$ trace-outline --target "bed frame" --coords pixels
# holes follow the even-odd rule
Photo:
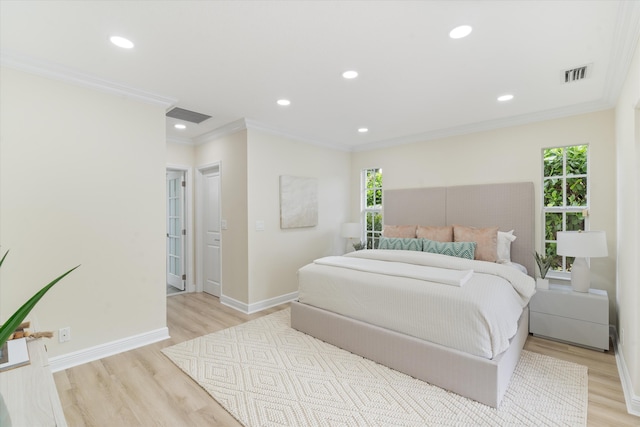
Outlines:
[[[299,302],[292,302],[291,307],[291,327],[329,343],[409,375],[495,408],[499,405],[506,391],[528,334],[528,307],[519,319],[517,334],[511,339],[509,349],[492,359],[486,359],[363,322]],[[533,182],[394,190],[386,190],[383,195],[384,205],[384,222],[388,225],[429,225],[436,226],[457,224],[479,227],[499,226],[501,231],[515,230],[516,239],[512,244],[512,261],[524,265],[531,277],[534,273],[534,197]]]

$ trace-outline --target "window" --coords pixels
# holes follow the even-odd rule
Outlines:
[[[588,145],[565,146],[543,149],[543,196],[544,234],[543,238],[545,254],[553,257],[551,271],[560,272],[570,272],[574,257],[564,257],[556,255],[557,231],[568,231],[587,230],[587,214],[589,205],[588,180]]]
[[[369,249],[377,248],[380,237],[382,233],[382,206],[383,202],[382,197],[382,169],[378,168],[372,169],[363,169],[361,179],[362,189],[361,199],[363,220],[362,222],[365,226],[365,230],[366,247]]]

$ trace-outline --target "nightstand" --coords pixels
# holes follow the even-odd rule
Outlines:
[[[538,336],[559,340],[582,346],[603,350],[609,350],[609,302],[607,292],[603,290],[591,289],[588,293],[574,292],[570,286],[560,285],[551,285],[548,290],[539,289],[530,301],[530,332]]]

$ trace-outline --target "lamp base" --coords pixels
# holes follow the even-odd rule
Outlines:
[[[586,260],[584,257],[576,257],[572,266],[571,277],[571,284],[574,291],[584,293],[589,292],[590,286],[590,270]]]

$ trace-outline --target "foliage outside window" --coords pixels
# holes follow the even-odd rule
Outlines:
[[[574,257],[564,257],[556,255],[557,231],[574,231],[587,229],[583,212],[589,207],[588,194],[588,145],[577,145],[564,147],[548,148],[543,150],[543,202],[544,224],[544,246],[545,254],[553,257],[551,270],[557,272],[570,272]]]
[[[382,169],[377,168],[365,169],[362,172],[362,196],[361,194],[363,222],[365,226],[365,232],[366,248],[371,249],[377,248],[380,237],[382,233],[382,207],[383,203],[382,196]]]

